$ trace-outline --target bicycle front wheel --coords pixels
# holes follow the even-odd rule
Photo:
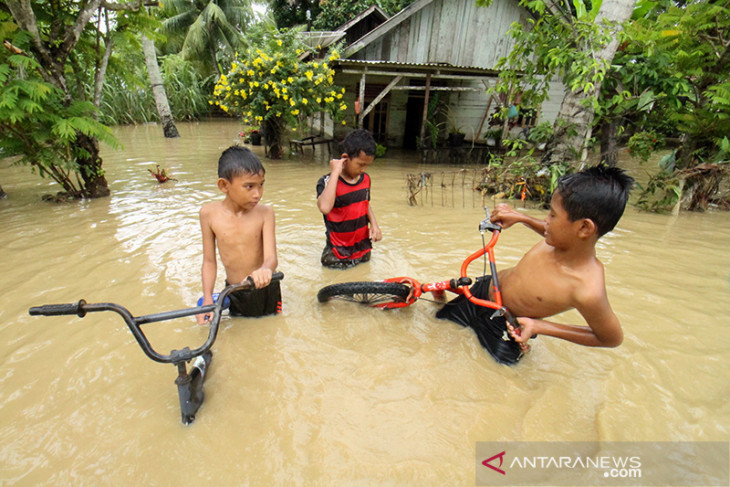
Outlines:
[[[366,281],[364,282],[350,282],[331,284],[319,290],[317,297],[319,302],[323,303],[335,299],[339,299],[371,306],[379,306],[390,303],[404,303],[410,292],[410,288],[406,285],[393,282],[384,282]]]

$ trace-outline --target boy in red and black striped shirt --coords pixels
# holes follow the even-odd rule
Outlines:
[[[359,129],[347,135],[342,143],[343,154],[341,158],[330,160],[331,173],[320,178],[317,184],[318,207],[324,216],[326,231],[326,244],[321,257],[321,264],[327,267],[344,269],[369,260],[373,241],[380,241],[383,237],[370,204],[370,176],[363,171],[374,161],[376,145],[372,136],[367,130]]]

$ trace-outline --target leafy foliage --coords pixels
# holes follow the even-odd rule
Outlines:
[[[220,62],[243,46],[244,39],[242,33],[253,17],[250,0],[209,0],[201,1],[179,0],[167,0],[162,3],[163,30],[168,36],[167,52],[180,53],[185,59],[199,62],[207,68],[206,74],[216,73],[221,74]]]
[[[268,146],[279,141],[283,127],[290,126],[295,132],[306,116],[325,111],[337,121],[344,116],[347,105],[342,101],[345,88],[339,88],[333,84],[334,71],[327,63],[338,58],[337,51],[333,52],[325,59],[302,62],[299,57],[308,48],[298,40],[296,30],[280,31],[273,30],[264,36],[260,48],[248,50],[234,61],[228,74],[221,76],[214,89],[215,104],[227,112],[242,116],[245,123],[253,125],[265,125],[270,121],[275,125],[264,131]]]
[[[109,125],[152,122],[159,119],[153,95],[149,86],[141,50],[124,50],[120,56],[114,56],[114,69],[110,69],[103,91],[100,112],[100,121]],[[212,75],[203,77],[192,62],[184,59],[180,55],[170,54],[161,59],[160,69],[173,116],[177,120],[194,120],[210,114],[211,108],[208,102],[216,78]]]
[[[679,148],[661,160],[659,169],[645,187],[640,199],[641,206],[655,210],[668,209],[679,203],[685,209],[704,210],[712,203],[727,207],[729,199],[721,191],[728,183],[727,152],[723,150],[723,144],[730,129],[730,54],[727,40],[730,36],[730,6],[725,2],[690,2],[680,6],[670,4],[656,15],[636,19],[627,32],[630,36],[621,60],[624,71],[616,74],[622,86],[634,86],[639,83],[643,90],[640,96],[627,97],[648,108],[641,114],[628,119],[637,126],[650,126],[661,135],[676,137],[679,141]],[[662,147],[649,146],[647,151],[638,151],[637,155],[646,161],[649,151]]]
[[[109,129],[95,119],[95,107],[88,101],[66,101],[64,93],[58,88],[42,79],[39,64],[34,59],[23,54],[0,55],[0,134],[0,152],[7,155],[19,156],[18,163],[27,164],[42,177],[49,177],[59,183],[70,197],[79,197],[85,195],[83,184],[74,174],[89,169],[78,164],[78,160],[90,156],[83,147],[75,143],[80,135],[96,138],[115,146],[115,141]],[[13,45],[20,49],[27,45],[28,35],[19,31],[13,39]]]

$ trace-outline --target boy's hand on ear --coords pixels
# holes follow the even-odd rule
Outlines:
[[[330,159],[331,174],[339,176],[342,173],[346,159],[344,157],[340,159]]]

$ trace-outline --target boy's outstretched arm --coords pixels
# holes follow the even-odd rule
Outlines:
[[[275,216],[272,208],[267,207],[262,230],[263,261],[261,267],[253,271],[250,276],[254,282],[256,288],[262,288],[268,286],[271,281],[272,274],[276,269],[278,265],[278,260],[276,248],[275,229]]]
[[[203,294],[203,305],[213,304],[213,299],[212,295],[214,290],[215,282],[217,271],[217,265],[215,251],[215,236],[209,222],[209,213],[204,206],[200,211],[200,221],[203,245],[203,261],[201,270]],[[203,324],[213,317],[207,314],[198,314],[195,318],[199,324]]]
[[[532,217],[518,211],[506,204],[497,204],[490,217],[491,222],[500,224],[505,230],[516,223],[521,223],[530,228],[539,234],[544,236],[545,228],[545,221],[543,220]]]
[[[317,199],[317,204],[320,211],[325,215],[329,214],[334,206],[338,181],[343,169],[345,161],[344,156],[343,158],[330,160],[330,164],[331,170],[329,178],[324,189]]]
[[[613,312],[604,293],[602,296],[597,296],[575,307],[587,322],[588,326],[579,326],[562,324],[540,319],[521,317],[516,319],[521,327],[518,335],[512,334],[516,341],[525,342],[533,335],[545,335],[563,339],[580,345],[596,347],[617,347],[623,342],[623,334],[619,320]]]

